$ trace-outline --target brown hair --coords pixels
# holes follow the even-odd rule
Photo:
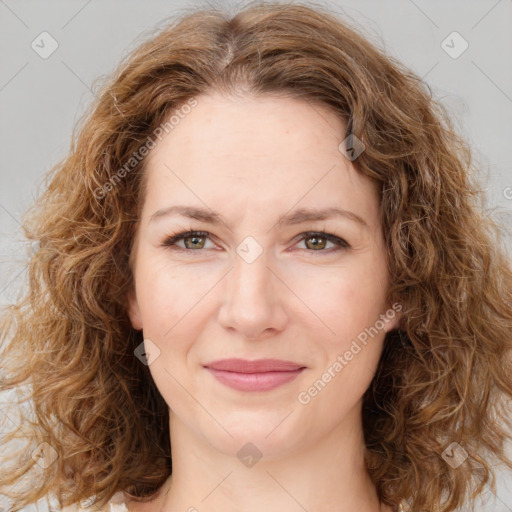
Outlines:
[[[346,122],[346,133],[339,133],[340,141],[353,134],[366,148],[352,164],[380,187],[380,207],[391,281],[388,304],[398,300],[403,307],[400,329],[388,333],[375,378],[364,396],[363,419],[367,464],[381,501],[391,506],[407,500],[415,511],[452,511],[465,502],[468,492],[480,493],[493,473],[490,456],[512,467],[504,452],[504,442],[511,437],[511,419],[504,404],[512,395],[510,359],[512,322],[512,269],[501,241],[501,226],[483,207],[484,192],[478,184],[470,148],[454,130],[448,114],[423,81],[323,7],[268,3],[251,5],[231,18],[215,9],[190,11],[135,49],[102,88],[73,141],[68,156],[50,172],[44,192],[23,221],[26,237],[39,243],[28,264],[29,286],[27,294],[3,313],[0,339],[8,340],[1,355],[5,373],[0,390],[29,383],[35,418],[25,418],[21,432],[33,440],[16,457],[14,466],[0,475],[0,491],[14,498],[14,511],[53,492],[64,506],[96,494],[100,507],[117,491],[148,498],[158,490],[172,471],[168,423],[168,407],[154,385],[147,367],[133,355],[143,336],[129,324],[125,294],[133,285],[129,256],[143,196],[141,185],[145,162],[140,148],[151,141],[173,112],[208,92],[265,94],[278,93],[329,106]],[[28,491],[16,493],[13,484],[36,467],[30,454],[36,445],[57,457]],[[442,453],[455,442],[469,455],[457,468],[448,463]]]

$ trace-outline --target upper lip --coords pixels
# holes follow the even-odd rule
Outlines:
[[[205,367],[216,370],[228,371],[240,373],[260,373],[278,371],[295,371],[304,368],[304,366],[291,361],[280,360],[276,359],[269,359],[249,360],[232,358],[228,359],[218,360],[204,365]]]

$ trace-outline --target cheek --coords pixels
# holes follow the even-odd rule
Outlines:
[[[173,410],[181,410],[185,408],[190,397],[180,384],[188,381],[190,369],[187,356],[196,334],[199,325],[193,320],[199,311],[198,303],[204,294],[198,282],[190,281],[184,272],[179,272],[167,263],[154,259],[153,261],[147,260],[145,267],[140,269],[137,291],[143,324],[144,339],[150,339],[158,348],[158,357],[150,364],[149,368],[152,378],[164,399]]]
[[[175,330],[184,328],[188,323],[182,321],[199,303],[214,282],[214,276],[210,275],[200,279],[191,272],[187,273],[187,269],[183,265],[179,268],[160,258],[148,258],[137,276],[137,293],[139,306],[144,326],[144,334],[152,335],[165,341],[171,337]]]
[[[336,334],[329,337],[317,338],[316,342],[321,345],[324,357],[320,365],[314,369],[308,382],[309,388],[303,390],[299,400],[301,404],[312,402],[308,414],[313,418],[323,417],[328,419],[329,426],[335,425],[357,404],[372,382],[379,362],[386,333],[379,317],[380,312],[378,308],[367,308],[350,300],[344,302],[337,317],[333,316],[329,321]]]
[[[213,314],[209,309],[208,292],[219,278],[215,273],[210,271],[198,277],[198,271],[191,266],[173,264],[161,257],[146,257],[139,269],[136,278],[138,302],[142,320],[144,338],[152,341],[159,349],[159,357],[149,368],[157,385],[166,399],[174,401],[180,393],[179,385],[172,377],[176,378],[178,382],[185,382],[190,368],[189,353],[209,317]]]
[[[383,271],[375,261],[362,263],[348,262],[344,265],[328,268],[313,268],[301,273],[289,274],[288,278],[294,283],[293,290],[307,308],[307,317],[318,326],[328,344],[338,348],[365,329],[374,325],[380,314],[385,313],[384,306],[386,287],[385,275]]]
[[[312,422],[317,418],[321,417],[326,419],[327,426],[332,427],[336,425],[358,404],[373,380],[380,356],[382,344],[382,338],[375,337],[367,346],[362,348],[357,354],[353,355],[350,361],[344,358],[344,363],[337,362],[341,366],[336,366],[330,361],[324,372],[314,378],[310,385],[300,397],[303,402],[308,399],[309,403],[305,407]],[[344,350],[334,354],[344,357]]]

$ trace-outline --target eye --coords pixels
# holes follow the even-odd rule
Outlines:
[[[306,247],[313,248],[313,252],[333,252],[344,249],[349,249],[350,245],[346,241],[341,238],[329,233],[321,232],[307,232],[300,235],[300,240],[305,242]],[[331,248],[328,250],[324,250],[327,243],[336,244],[334,245],[338,247]],[[308,241],[312,241],[312,243],[308,243]]]
[[[210,237],[208,232],[198,231],[186,231],[170,236],[166,238],[162,245],[168,247],[176,246],[180,249],[185,249],[183,250],[192,249],[192,250],[199,249],[203,249],[205,244],[205,240]],[[176,243],[183,240],[185,241],[185,247],[179,247]]]
[[[299,237],[299,242],[305,241],[308,252],[317,252],[330,253],[345,249],[349,249],[350,245],[343,239],[332,234],[321,232],[304,232]],[[162,246],[185,251],[190,252],[197,250],[204,249],[206,240],[210,239],[210,233],[202,231],[184,231],[167,237],[162,244]],[[327,243],[335,244],[336,247],[326,248]],[[184,242],[184,247],[176,244],[182,241]],[[307,242],[312,240],[312,244]]]

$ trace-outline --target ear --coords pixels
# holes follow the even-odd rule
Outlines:
[[[136,330],[142,330],[142,322],[141,315],[136,296],[135,290],[132,288],[126,293],[127,305],[127,310],[132,326]]]
[[[388,308],[382,316],[382,318],[385,324],[384,329],[387,333],[391,331],[398,328],[400,323],[400,319],[402,318],[402,312],[401,314],[402,306],[399,304],[395,303],[392,308]]]

